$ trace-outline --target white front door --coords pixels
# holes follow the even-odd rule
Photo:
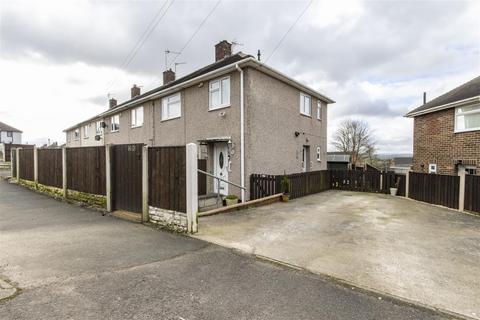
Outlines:
[[[224,180],[228,181],[228,161],[229,163],[228,154],[228,148],[227,143],[214,143],[214,172],[215,176],[219,177]],[[214,178],[214,192],[219,193],[223,195],[228,195],[228,184],[222,181],[218,182],[218,180]]]

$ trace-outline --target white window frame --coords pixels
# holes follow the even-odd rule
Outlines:
[[[80,137],[80,129],[78,128],[74,130],[73,133],[73,138],[74,140],[78,140]]]
[[[182,100],[181,93],[179,92],[163,98],[162,99],[162,107],[161,120],[164,121],[174,119],[181,118],[182,112]],[[179,105],[179,111],[178,115],[170,115],[171,112],[170,107],[174,104],[176,104],[177,102]],[[170,99],[174,98],[178,97],[178,102],[177,101],[173,102],[170,101]]]
[[[95,131],[96,135],[101,135],[103,131],[102,125],[102,121],[100,120],[101,121],[96,121],[95,124]]]
[[[300,114],[310,117],[311,117],[311,100],[312,100],[311,96],[306,94],[302,92],[300,92]],[[306,106],[306,99],[308,99],[308,111],[307,113]]]
[[[321,114],[322,110],[322,105],[320,100],[318,100],[317,103],[317,120],[321,120],[322,118]]]
[[[457,118],[461,116],[466,116],[474,114],[480,114],[480,105],[474,105],[471,107],[476,107],[477,109],[460,113],[459,110],[463,107],[459,107],[455,108],[454,131],[456,133],[473,131],[477,131],[480,130],[480,127],[479,127],[460,129],[457,128]]]
[[[84,139],[88,139],[89,137],[90,131],[89,133],[90,129],[90,124],[88,124],[84,126]]]
[[[322,162],[322,149],[319,145],[317,148],[317,160],[318,162]]]
[[[7,131],[7,137],[13,137],[13,132],[11,131]]]
[[[221,108],[230,107],[231,84],[230,77],[230,76],[220,78],[216,79],[209,82],[209,110],[216,110]],[[219,98],[220,104],[218,105],[213,105],[212,94],[213,93],[218,91],[219,93]],[[224,89],[222,85],[223,80],[228,80],[228,95],[224,94]],[[218,83],[218,89],[212,89],[212,86],[216,83]]]
[[[144,111],[143,106],[139,106],[141,107],[138,107],[131,109],[131,127],[133,128],[142,127],[144,123]],[[138,123],[138,115],[141,110],[142,117],[141,115],[141,123]]]
[[[437,164],[433,163],[429,163],[428,169],[428,173],[431,174],[436,174],[437,172]]]
[[[120,118],[119,114],[117,114],[112,116],[111,117],[110,132],[118,132],[120,129]],[[114,125],[116,122],[118,125],[117,129],[116,127],[115,129]]]

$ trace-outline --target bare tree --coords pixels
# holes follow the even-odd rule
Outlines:
[[[333,136],[333,141],[332,143],[338,151],[344,152],[350,155],[352,165],[355,166],[358,161],[368,157],[370,160],[374,157],[375,149],[375,141],[373,141],[371,130],[365,121],[357,120],[344,120]]]

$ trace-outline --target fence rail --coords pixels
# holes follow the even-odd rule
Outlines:
[[[409,180],[409,197],[416,200],[457,209],[459,208],[459,187],[460,177],[434,174],[420,173],[411,172]]]
[[[480,213],[480,176],[466,175],[465,180],[465,200],[464,205],[466,210]]]

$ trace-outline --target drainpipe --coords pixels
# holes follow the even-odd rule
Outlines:
[[[237,63],[236,68],[240,74],[240,170],[241,178],[240,185],[242,186],[241,193],[241,199],[242,203],[245,202],[245,190],[242,188],[245,188],[245,167],[244,162],[245,158],[244,145],[244,73]]]

